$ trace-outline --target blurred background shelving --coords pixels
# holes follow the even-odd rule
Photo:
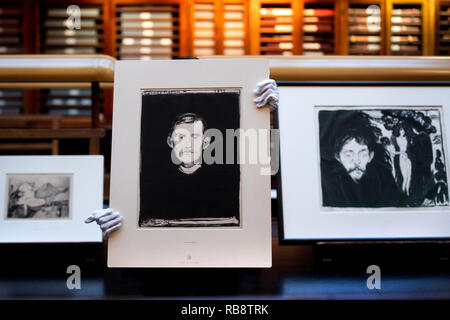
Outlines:
[[[383,54],[382,20],[383,12],[382,3],[373,1],[374,2],[353,2],[349,3],[348,12],[348,53],[351,55],[379,55]]]
[[[19,2],[6,2],[0,4],[0,55],[9,54],[19,54],[23,53],[24,40],[23,35],[23,27],[22,12],[24,8],[23,3]],[[15,90],[1,89],[0,87],[0,114],[19,114],[23,112],[23,90]]]
[[[35,53],[66,54],[94,54],[103,53],[121,60],[134,59],[142,60],[157,59],[170,59],[188,56],[299,55],[450,55],[450,0],[70,0],[5,0],[0,3],[0,54]],[[0,113],[39,113],[64,115],[62,124],[76,125],[88,122],[91,102],[89,88],[55,88],[47,90],[26,90],[0,89]],[[112,89],[102,90],[101,122],[102,126],[110,126],[112,121]],[[74,20],[70,17],[69,6],[79,6],[80,29],[74,28]]]
[[[422,6],[419,4],[394,4],[391,17],[391,45],[390,47],[392,55],[421,55],[423,51],[423,15]]]
[[[290,4],[262,3],[260,10],[260,24],[259,28],[260,42],[260,49],[259,53],[262,55],[293,55],[293,11]]]
[[[436,6],[436,45],[437,43],[436,51],[436,55],[450,56],[450,1],[440,1]]]
[[[325,3],[322,0],[318,2],[310,3],[305,3],[303,11],[303,43],[302,47],[304,55],[330,55],[335,53],[335,5],[333,2]]]
[[[154,4],[148,5],[143,4],[141,5],[117,5],[115,9],[116,29],[116,58],[125,60],[129,59],[136,60],[163,59],[170,59],[179,56],[179,5]]]

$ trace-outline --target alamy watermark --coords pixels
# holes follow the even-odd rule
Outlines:
[[[377,265],[371,265],[367,267],[366,273],[371,275],[367,278],[366,285],[369,290],[371,290],[377,289],[377,290],[381,289],[381,270],[379,266]]]
[[[81,289],[81,270],[79,266],[77,265],[71,265],[67,267],[66,273],[71,275],[67,278],[66,285],[69,290],[71,290],[77,289],[77,290]]]
[[[70,30],[80,30],[81,28],[81,10],[79,6],[75,5],[71,5],[67,7],[66,12],[68,16],[68,17],[65,21],[65,26]]]
[[[176,126],[169,134],[167,138],[167,144],[172,148],[171,157],[173,164],[179,166],[183,165],[187,167],[204,164],[208,165],[217,164],[240,164],[257,165],[261,166],[260,171],[260,175],[269,175],[277,173],[279,169],[279,129],[226,129],[225,134],[220,130],[214,128],[210,128],[204,131],[200,122],[197,127],[195,122],[192,126]]]

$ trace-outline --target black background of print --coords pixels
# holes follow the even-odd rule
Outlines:
[[[330,207],[422,207],[423,200],[436,197],[437,185],[433,179],[433,175],[427,173],[430,167],[435,165],[431,148],[431,141],[429,133],[422,132],[414,135],[414,144],[409,146],[408,153],[412,164],[411,193],[408,197],[402,193],[393,176],[391,169],[395,164],[388,161],[389,155],[381,143],[375,144],[375,155],[373,160],[368,164],[366,173],[357,185],[353,182],[342,166],[335,158],[333,150],[336,138],[351,127],[367,133],[371,132],[375,141],[383,137],[381,130],[375,126],[371,127],[367,121],[368,115],[358,110],[320,110],[319,115],[320,159],[323,206]],[[395,114],[399,109],[373,109],[388,114]],[[407,110],[416,114],[427,109]],[[446,196],[448,200],[448,191],[445,191]],[[445,161],[444,153],[441,161]],[[387,122],[383,121],[384,127]]]
[[[193,174],[189,175],[180,172],[178,168],[171,160],[171,149],[167,143],[167,136],[177,115],[184,113],[195,113],[205,119],[208,128],[216,128],[222,132],[225,145],[225,129],[238,129],[240,124],[239,101],[239,93],[197,93],[142,95],[141,136],[140,208],[139,223],[149,219],[219,218],[228,217],[239,217],[240,166],[235,162],[231,165],[205,164]],[[224,151],[224,162],[226,156]]]

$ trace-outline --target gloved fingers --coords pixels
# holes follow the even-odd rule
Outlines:
[[[122,219],[122,217],[118,217],[106,223],[102,224],[100,224],[100,228],[104,231],[116,225],[121,223]]]
[[[266,79],[257,84],[257,88],[253,91],[255,95],[259,95],[260,94],[268,88],[272,87],[276,87],[276,82],[272,79]]]
[[[278,91],[275,91],[274,94],[270,95],[267,100],[266,103],[266,107],[267,105],[270,109],[270,111],[275,111],[273,110],[277,109],[279,102],[279,95]]]
[[[260,98],[262,96],[268,92],[269,91],[273,93],[275,93],[276,88],[275,88],[269,84],[265,87],[264,86],[264,90],[262,90],[255,95],[257,95],[256,99]]]
[[[276,92],[278,92],[278,88],[275,81],[271,80],[273,81],[264,84],[264,86],[262,86],[254,90],[254,94],[257,95],[257,96],[262,94],[268,90],[273,90]]]
[[[259,108],[267,106],[271,107],[276,108],[278,104],[278,99],[279,99],[277,95],[270,92],[268,92],[261,97],[263,98],[258,101],[255,101],[257,108]]]
[[[106,239],[107,239],[112,232],[118,229],[122,226],[122,223],[120,223],[106,230],[103,234],[103,238]]]
[[[121,217],[120,213],[115,211],[110,213],[106,215],[105,215],[98,219],[98,224],[103,224],[116,218]]]
[[[95,219],[95,218],[93,214],[91,214],[91,215],[87,217],[84,221],[84,223],[90,223],[96,220]]]
[[[272,89],[268,89],[256,98],[254,100],[255,103],[259,103],[266,100],[269,96],[274,95],[274,91]]]
[[[112,209],[108,208],[106,209],[102,209],[92,212],[92,214],[85,219],[85,223],[90,223],[94,221],[98,221],[98,219],[113,212]]]

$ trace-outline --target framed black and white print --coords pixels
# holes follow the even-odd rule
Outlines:
[[[444,86],[369,86],[335,85],[331,86],[308,86],[284,87],[280,89],[283,98],[278,113],[278,124],[280,128],[281,184],[279,201],[282,208],[281,232],[283,241],[351,240],[440,239],[450,237],[450,217],[448,179],[448,151],[450,146],[447,135],[450,121],[450,90]]]
[[[7,193],[6,200],[5,220],[18,219],[26,219],[30,220],[37,219],[71,219],[72,203],[72,182],[73,174],[51,174],[45,173],[41,174],[37,173],[35,174],[7,174],[6,179],[7,183],[6,187]]]
[[[84,220],[89,213],[102,207],[103,197],[103,156],[1,156],[0,161],[0,207],[2,211],[0,218],[0,242],[10,243],[79,242],[102,242],[102,232],[94,225],[85,225]]]
[[[263,60],[245,59],[228,60],[199,60],[149,61],[120,61],[116,63],[115,78],[110,207],[123,215],[123,227],[110,237],[108,248],[108,267],[270,267],[271,258],[270,175],[260,173],[267,169],[270,173],[270,163],[244,161],[250,145],[245,138],[251,132],[270,131],[269,110],[258,110],[253,102],[253,90],[259,82],[268,77],[268,62]]]

